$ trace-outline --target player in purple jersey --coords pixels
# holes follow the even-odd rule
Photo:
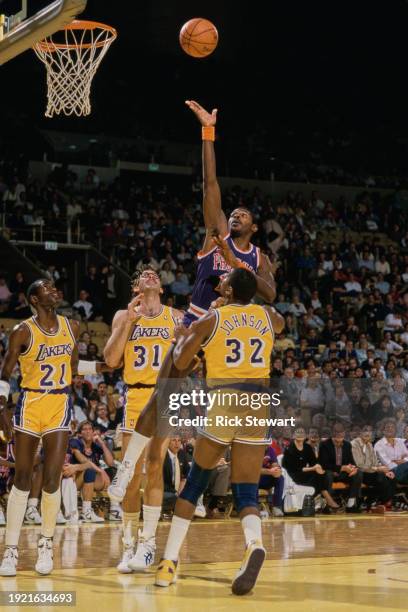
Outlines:
[[[217,109],[209,113],[195,101],[186,101],[187,106],[192,110],[202,125],[203,143],[202,151],[203,165],[203,211],[206,235],[203,247],[198,256],[198,268],[190,306],[184,320],[187,325],[206,314],[212,302],[218,297],[216,291],[219,277],[231,271],[232,268],[243,265],[255,273],[257,278],[257,294],[270,304],[275,298],[275,284],[272,272],[273,268],[269,258],[251,243],[252,236],[258,229],[249,210],[243,206],[233,210],[228,221],[221,205],[221,193],[216,174],[216,164],[214,144],[214,135],[217,116]]]
[[[221,205],[221,193],[216,174],[216,162],[214,144],[217,109],[210,114],[195,101],[186,101],[187,106],[193,111],[202,126],[203,194],[203,211],[206,234],[202,251],[199,254],[199,261],[196,280],[193,290],[192,303],[183,320],[184,325],[188,327],[202,316],[206,314],[211,304],[219,295],[216,291],[220,277],[237,267],[246,267],[255,273],[257,284],[257,294],[269,304],[275,299],[276,291],[272,265],[268,257],[260,252],[250,241],[257,228],[251,212],[246,207],[239,207],[232,212],[228,221]],[[113,501],[122,501],[133,474],[136,463],[150,439],[157,434],[157,406],[158,390],[157,386],[146,406],[140,415],[131,437],[121,466],[107,491]],[[169,350],[159,373],[158,382],[165,379],[182,378],[188,375],[192,368],[181,372],[173,365],[172,350]]]

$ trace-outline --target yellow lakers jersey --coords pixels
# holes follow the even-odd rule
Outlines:
[[[207,375],[207,379],[252,378],[269,378],[271,357],[274,340],[273,328],[267,311],[261,306],[253,304],[244,305],[230,304],[215,310],[216,318],[216,323],[212,334],[202,346],[205,354]]]
[[[24,321],[30,331],[30,343],[24,353],[20,354],[19,360],[22,377],[21,387],[27,389],[48,391],[46,390],[61,389],[71,385],[72,379],[71,358],[76,342],[69,323],[65,317],[57,315],[58,325],[57,331],[52,334],[42,329],[35,316]]]
[[[129,385],[138,383],[155,385],[156,381],[161,365],[171,345],[176,323],[171,307],[163,306],[161,311],[158,315],[151,317],[147,316],[143,316],[132,328],[127,342],[125,347],[124,358],[124,382]]]

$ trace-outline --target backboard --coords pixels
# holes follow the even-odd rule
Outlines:
[[[28,17],[27,3],[31,0],[20,0],[21,6],[20,10],[11,15],[1,15],[2,6],[0,2],[0,66],[28,49],[32,48],[35,43],[47,37],[66,26],[85,10],[88,0],[55,0],[47,4],[43,9]]]

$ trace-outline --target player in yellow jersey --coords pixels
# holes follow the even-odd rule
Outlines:
[[[254,415],[259,419],[268,417],[271,400],[268,387],[271,356],[275,331],[279,333],[284,327],[284,319],[271,307],[249,304],[256,292],[257,283],[254,273],[238,267],[222,282],[221,291],[226,300],[226,305],[214,310],[194,324],[179,337],[173,355],[174,365],[182,371],[200,349],[204,351],[207,371],[206,378],[210,396],[215,395],[215,400],[204,427],[196,442],[193,461],[186,484],[177,501],[164,555],[156,574],[155,585],[168,586],[175,581],[179,553],[190,524],[198,498],[206,489],[211,473],[224,453],[226,446],[231,445],[231,485],[235,504],[245,536],[247,549],[241,567],[232,584],[233,594],[242,595],[249,592],[255,583],[266,554],[262,542],[262,532],[257,500],[258,484],[266,445],[270,443],[269,434],[270,427],[260,422],[252,423]],[[227,399],[235,388],[235,397],[230,404]],[[240,403],[245,395],[250,402],[244,402],[242,409]],[[258,409],[262,394],[264,410]],[[246,416],[253,418],[246,426]]]
[[[122,433],[122,459],[126,451],[130,437],[135,428],[139,416],[152,395],[161,365],[172,343],[175,327],[182,316],[181,312],[167,306],[162,305],[160,297],[162,290],[159,276],[152,269],[146,269],[136,279],[132,289],[136,295],[130,303],[127,309],[118,311],[113,319],[111,336],[104,350],[104,356],[108,365],[117,369],[123,362],[123,374],[126,385],[126,392]],[[169,438],[154,436],[148,446],[146,467],[147,477],[147,485],[144,491],[143,508],[143,531],[137,531],[140,508],[140,486],[144,455],[140,457],[123,501],[123,555],[118,567],[118,572],[125,573],[145,569],[154,563],[155,549],[155,535],[161,512],[163,493],[162,465],[167,451]],[[135,540],[138,536],[138,544],[135,552]]]
[[[11,334],[0,380],[0,403],[4,411],[10,391],[9,380],[15,366],[19,361],[22,378],[20,395],[14,416],[15,442],[15,479],[8,500],[7,508],[6,547],[0,570],[0,576],[12,576],[16,574],[18,558],[17,546],[26,508],[30,488],[35,457],[40,438],[42,438],[44,457],[43,483],[41,504],[42,524],[38,546],[38,557],[35,569],[39,574],[49,574],[53,567],[52,539],[61,502],[60,481],[67,448],[72,410],[69,393],[73,371],[85,374],[96,370],[96,363],[78,361],[76,342],[79,332],[79,324],[55,313],[59,295],[53,283],[45,278],[34,282],[28,289],[27,299],[36,314],[15,327]]]

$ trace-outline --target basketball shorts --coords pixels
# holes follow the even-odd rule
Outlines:
[[[237,393],[235,388],[223,388],[221,398],[215,402],[211,410],[207,410],[205,425],[197,430],[199,434],[221,444],[229,445],[233,442],[255,445],[270,445],[272,438],[271,411],[270,404],[259,406],[254,397],[252,402],[256,409],[248,405],[247,394]]]
[[[17,404],[13,420],[14,424],[14,429],[37,437],[40,437],[55,431],[70,431],[70,425],[73,415],[73,408],[71,399],[69,394],[66,390],[45,392],[32,390],[26,390],[22,389]]]
[[[122,433],[132,433],[135,429],[136,424],[140,414],[147,404],[153,394],[154,386],[151,387],[143,388],[127,388],[125,395],[125,399],[123,417],[121,428]]]

